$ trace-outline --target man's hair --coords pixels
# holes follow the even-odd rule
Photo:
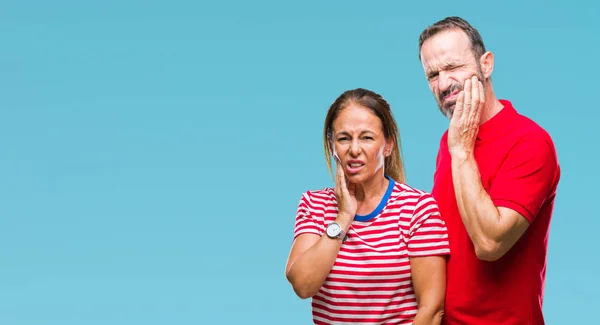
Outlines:
[[[486,49],[480,34],[477,30],[464,19],[456,16],[447,17],[426,28],[421,34],[419,40],[419,60],[421,60],[420,52],[423,44],[426,40],[443,31],[454,29],[459,29],[466,33],[471,43],[473,55],[478,62],[479,58],[486,52]]]

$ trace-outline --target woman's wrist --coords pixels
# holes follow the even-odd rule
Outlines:
[[[342,213],[338,213],[337,217],[335,221],[337,223],[341,226],[343,230],[347,233],[353,220],[353,217],[355,216],[350,216],[346,214]]]

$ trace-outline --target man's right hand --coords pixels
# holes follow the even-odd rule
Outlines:
[[[452,118],[451,118],[448,130],[448,148],[450,153],[453,158],[464,159],[473,155],[476,137],[477,137],[482,112],[485,101],[485,96],[482,83],[475,75],[472,78],[465,81],[463,90],[458,94]]]

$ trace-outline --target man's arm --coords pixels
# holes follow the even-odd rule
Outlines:
[[[459,93],[448,133],[448,148],[452,158],[452,173],[457,203],[462,220],[473,243],[478,257],[483,260],[492,261],[499,259],[512,247],[525,232],[548,196],[550,190],[557,180],[558,164],[554,148],[546,140],[539,136],[524,137],[515,146],[497,174],[489,195],[481,184],[479,171],[474,155],[474,146],[480,121],[481,111],[485,102],[482,83],[475,77],[465,82],[464,90]]]
[[[530,223],[523,215],[509,208],[495,206],[490,196],[485,190],[482,185],[477,164],[473,155],[461,157],[452,157],[452,173],[457,203],[462,220],[473,244],[478,258],[488,261],[495,261],[504,255],[517,241],[524,234]]]
[[[448,131],[448,147],[452,161],[452,174],[457,204],[463,223],[473,243],[478,257],[483,260],[492,261],[499,259],[515,244],[528,227],[528,221],[521,215],[515,211],[508,209],[499,210],[481,184],[479,171],[474,155],[474,148],[482,113],[485,103],[485,95],[483,85],[475,76],[465,81],[463,90],[459,93]]]

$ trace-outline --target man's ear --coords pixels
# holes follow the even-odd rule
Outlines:
[[[485,79],[489,79],[491,76],[494,66],[494,57],[492,52],[488,51],[481,56],[480,61],[481,70]]]

